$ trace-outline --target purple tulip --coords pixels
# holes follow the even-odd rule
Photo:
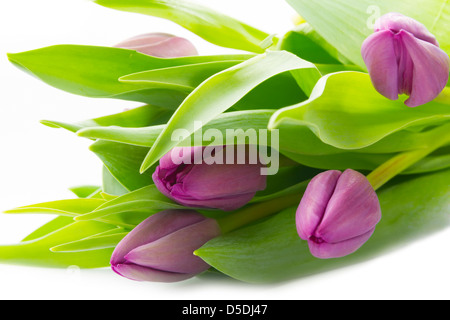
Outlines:
[[[192,253],[208,241],[220,235],[221,231],[215,219],[206,218],[193,210],[166,210],[153,215],[141,223],[126,236],[116,247],[111,259],[112,270],[122,276],[137,281],[172,282],[184,280],[192,277],[210,268],[202,259]]]
[[[323,259],[343,257],[356,251],[370,238],[381,218],[381,211],[379,202],[376,194],[366,177],[359,172],[349,169],[341,173],[340,171],[332,170],[321,173],[312,179],[307,188],[296,213],[296,224],[298,233],[301,239],[308,241],[309,247],[313,256]]]
[[[197,55],[198,53],[196,49],[191,42],[183,38],[174,36],[169,34],[159,33],[150,33],[137,36],[124,41],[116,45],[116,47],[134,50],[147,55],[165,58],[171,58]]]
[[[222,164],[216,163],[208,164],[208,158],[204,159],[196,164],[195,158],[197,154],[201,155],[205,147],[186,147],[184,148],[175,148],[170,152],[161,158],[160,162],[153,175],[153,181],[160,192],[177,202],[185,206],[191,207],[220,209],[226,211],[236,210],[249,202],[257,192],[266,188],[266,176],[261,175],[262,164],[236,164]],[[220,152],[224,152],[220,157],[225,156],[226,146]]]
[[[389,13],[378,19],[375,25],[375,32],[364,41],[361,52],[376,90],[384,96],[392,100],[397,100],[399,94],[405,94],[410,96],[404,103],[412,108],[431,101],[438,96],[447,84],[449,73],[450,60],[447,54],[441,50],[435,37],[427,30],[425,26],[413,19],[397,13]]]

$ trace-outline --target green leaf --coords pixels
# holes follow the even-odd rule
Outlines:
[[[290,186],[286,188],[276,192],[267,194],[265,195],[258,195],[258,194],[249,202],[251,203],[255,203],[264,202],[287,196],[290,195],[299,194],[303,194],[305,191],[310,181],[311,180],[307,180]]]
[[[5,211],[8,214],[53,214],[61,216],[70,217],[73,223],[73,218],[75,218],[93,211],[102,205],[108,203],[108,202],[102,199],[71,199],[69,200],[61,200],[31,205],[17,208]],[[135,214],[131,216],[124,215],[120,210],[115,214],[111,214],[106,218],[98,217],[97,221],[115,226],[120,226],[124,228],[133,228],[148,216],[148,214]],[[43,227],[42,231],[38,231],[38,233],[47,232],[50,230],[52,223]],[[66,220],[61,220],[62,224]],[[58,224],[59,220],[54,222]],[[32,237],[36,237],[34,234]]]
[[[191,92],[206,79],[219,72],[229,68],[242,62],[242,60],[233,61],[232,59],[228,61],[217,61],[179,66],[140,72],[124,76],[118,79],[120,82],[137,84],[151,88],[157,86],[171,88],[177,88],[181,91]]]
[[[77,134],[82,137],[93,139],[98,139],[147,147],[151,147],[163,130],[165,126],[157,126],[137,128],[123,128],[122,127],[93,127],[81,130]],[[203,133],[210,129],[219,130],[224,137],[226,137],[226,130],[236,130],[241,129],[243,132],[242,137],[248,129],[255,130],[258,135],[260,129],[266,129],[269,121],[275,110],[256,110],[252,111],[241,111],[225,113],[220,115],[202,128]],[[205,140],[204,135],[202,141],[204,145],[212,145],[214,141]],[[239,130],[236,136],[240,138]],[[185,145],[191,145],[189,140]],[[183,141],[180,145],[184,145]],[[270,138],[267,140],[270,142]]]
[[[411,130],[413,127],[396,132],[365,148],[348,151],[336,148],[326,144],[319,139],[309,128],[297,126],[284,126],[280,136],[280,150],[282,154],[297,162],[310,167],[325,169],[335,169],[344,170],[348,168],[352,168],[356,170],[372,170],[391,158],[395,156],[398,152],[402,152],[426,148],[434,141],[436,135],[435,130],[439,130],[439,127],[423,130]],[[444,169],[450,166],[448,159],[449,152],[445,148],[441,148],[438,153],[434,153],[406,170],[401,174],[411,174],[429,172]],[[297,139],[300,135],[303,139]]]
[[[146,170],[165,154],[178,144],[172,140],[172,134],[174,130],[183,128],[191,134],[195,131],[194,121],[201,121],[203,126],[234,105],[255,87],[264,81],[280,73],[291,71],[299,84],[306,93],[320,74],[314,65],[299,58],[292,54],[282,51],[277,52],[268,52],[217,74],[207,80],[194,90],[176,111],[146,157],[141,168],[142,172]]]
[[[89,221],[73,222],[65,226],[62,222],[62,227],[41,237],[23,242],[14,245],[0,246],[0,263],[49,267],[66,268],[70,266],[76,266],[82,268],[99,268],[109,266],[109,262],[113,249],[111,248],[80,252],[58,253],[51,252],[50,249],[61,244],[68,243],[111,230],[117,227],[94,221]],[[59,224],[63,220],[60,219]]]
[[[102,168],[102,188],[103,192],[116,196],[119,196],[125,194],[129,192],[111,173],[105,165],[103,165]],[[104,199],[107,200],[109,199]]]
[[[260,223],[240,229],[212,240],[194,253],[199,256],[213,267],[226,274],[242,281],[257,283],[277,282],[307,276],[370,259],[390,249],[420,238],[450,225],[450,209],[448,200],[450,195],[450,170],[408,179],[401,179],[378,191],[383,217],[378,225],[372,238],[356,253],[346,257],[338,259],[321,260],[313,257],[310,253],[306,241],[302,241],[297,234],[295,223],[295,208],[284,211]]]
[[[102,189],[98,186],[91,186],[88,185],[84,186],[79,186],[70,188],[69,190],[73,192],[77,197],[82,198],[101,198],[100,193]]]
[[[422,160],[405,170],[402,174],[409,174],[426,173],[434,171],[446,169],[450,167],[450,153],[447,147],[447,154],[439,155],[433,154]]]
[[[65,216],[58,216],[34,231],[22,240],[22,242],[25,242],[35,240],[39,238],[41,238],[57,230],[67,226],[72,223],[73,223],[73,218]]]
[[[279,49],[291,52],[303,59],[316,64],[342,64],[338,59],[339,55],[338,51],[327,42],[307,23],[302,23],[293,30],[285,34],[279,45]]]
[[[299,84],[293,76],[292,72],[284,72],[268,79],[262,82],[249,92],[228,110],[247,110],[270,109],[277,109],[296,104],[307,99],[309,97],[301,90],[299,90]],[[309,90],[309,86],[307,81],[302,83],[307,85],[304,90]],[[309,80],[316,79],[312,76]]]
[[[361,46],[366,37],[373,33],[373,24],[378,15],[382,15],[391,12],[398,12],[411,17],[422,23],[435,35],[443,50],[450,54],[450,33],[448,32],[450,24],[450,7],[446,1],[440,0],[420,0],[402,1],[380,0],[375,2],[371,0],[323,0],[319,1],[301,0],[286,0],[290,5],[327,41],[352,62],[364,68],[365,66],[360,53]]]
[[[99,199],[70,199],[66,200],[62,200],[47,202],[31,205],[16,208],[5,211],[5,213],[10,214],[27,214],[31,213],[38,214],[55,214],[69,217],[73,217],[90,212],[106,202],[105,200]]]
[[[106,47],[71,45],[58,45],[30,51],[8,55],[9,60],[22,70],[35,76],[48,84],[71,93],[94,98],[112,98],[144,102],[166,108],[174,109],[184,100],[188,93],[166,88],[148,88],[148,85],[142,85],[134,83],[124,83],[119,81],[120,77],[138,72],[184,65],[226,60],[245,60],[247,56],[201,56],[166,59],[154,57],[139,53],[131,50],[111,47]]]
[[[79,252],[95,250],[111,248],[115,248],[119,243],[129,232],[119,232],[122,230],[118,228],[115,234],[102,235],[88,238],[72,242],[59,245],[49,249],[53,252]]]
[[[85,220],[98,219],[112,214],[121,213],[126,213],[133,214],[137,211],[151,212],[152,213],[168,209],[183,209],[184,207],[177,204],[160,193],[156,186],[152,185],[129,193],[107,202],[96,208],[91,212],[76,217],[75,220],[80,221]]]
[[[45,236],[50,233],[62,228],[72,223],[73,223],[73,218],[61,215],[55,218],[34,231],[27,236],[21,241],[24,242],[34,240]],[[70,190],[80,198],[96,198],[98,192],[101,188],[94,186],[81,186],[70,188]]]
[[[265,190],[257,192],[255,196],[251,201],[253,203],[266,201],[294,193],[301,193],[305,184],[305,181],[309,180],[322,171],[308,167],[302,166],[298,166],[284,167],[280,168],[277,174],[267,176],[267,186]]]
[[[331,73],[335,73],[345,71],[356,71],[363,72],[363,69],[355,65],[332,64],[316,64],[316,66],[322,75],[326,75]]]
[[[96,127],[103,126],[101,127],[116,126],[129,128],[134,127],[144,127],[166,123],[174,111],[155,106],[145,105],[145,106],[134,108],[130,110],[107,116],[73,123],[66,123],[57,121],[43,120],[40,123],[53,128],[62,128],[72,132],[76,132],[85,128]]]
[[[324,155],[309,155],[294,153],[283,151],[283,155],[284,155],[301,164],[315,168],[326,170],[344,170],[350,168],[357,170],[373,170],[385,162],[394,157],[397,153],[382,154],[378,153],[374,154],[366,153],[346,152],[344,153]],[[421,160],[411,167],[401,173],[402,174],[412,174],[423,173],[445,169],[450,166],[449,155],[431,155]]]
[[[99,140],[90,146],[90,149],[100,158],[111,174],[126,190],[131,191],[136,190],[148,185],[153,184],[151,173],[140,174],[139,169],[142,162],[148,152],[148,148],[113,142]],[[105,191],[109,193],[114,194],[121,190]]]
[[[105,192],[101,192],[101,197],[107,201],[109,201],[117,198],[118,196],[119,195],[115,195]]]
[[[383,97],[374,89],[368,74],[356,72],[343,72],[325,76],[318,82],[310,99],[297,105],[279,110],[273,116],[269,124],[269,129],[279,129],[282,136],[283,130],[304,132],[303,127],[307,127],[324,143],[340,149],[360,149],[372,145],[387,136],[410,126],[427,125],[438,123],[450,117],[450,90],[445,89],[440,96],[433,101],[418,108],[409,108],[403,105],[401,100],[392,101]]]
[[[265,50],[261,47],[261,43],[270,35],[220,13],[194,3],[182,0],[96,0],[95,2],[103,6],[119,10],[145,14],[170,20],[178,24],[210,42],[220,46],[248,51],[257,53],[261,53]]]

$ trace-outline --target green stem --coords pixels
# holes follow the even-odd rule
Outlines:
[[[428,146],[421,149],[404,152],[392,158],[378,167],[367,176],[367,178],[375,190],[378,189],[391,179],[430,154],[439,148],[450,142],[450,124],[446,124],[435,129],[430,134],[430,141]]]
[[[293,194],[295,195],[290,195],[264,202],[255,204],[253,205],[237,211],[218,220],[222,233],[227,233],[234,230],[246,225],[257,220],[264,218],[280,211],[299,204],[303,194]]]

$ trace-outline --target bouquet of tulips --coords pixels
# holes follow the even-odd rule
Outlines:
[[[448,85],[450,58],[450,5],[437,0],[428,0],[426,12],[420,0],[404,2],[357,0],[286,0],[300,14],[296,28],[283,35],[266,33],[218,12],[183,0],[95,0],[102,6],[171,20],[215,45],[240,50],[235,54],[201,56],[189,40],[168,34],[154,33],[137,36],[111,47],[59,45],[8,55],[11,62],[24,71],[53,86],[71,93],[94,98],[109,98],[142,102],[142,106],[104,117],[71,123],[44,120],[43,124],[53,128],[61,128],[93,141],[91,149],[103,162],[103,180],[100,186],[81,186],[72,188],[75,198],[18,207],[5,213],[44,213],[58,216],[15,245],[0,246],[0,262],[52,267],[111,268],[116,273],[131,280],[171,282],[184,280],[206,272],[218,272],[242,281],[255,283],[281,281],[308,275],[370,258],[386,249],[448,225],[450,221],[450,89]]]

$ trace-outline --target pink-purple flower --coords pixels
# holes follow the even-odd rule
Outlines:
[[[189,56],[193,56],[198,54],[197,50],[191,42],[184,38],[174,36],[169,34],[161,33],[150,33],[137,36],[126,40],[116,45],[115,47],[123,48],[137,51],[144,54],[164,58],[171,58]]]
[[[208,241],[220,235],[221,231],[217,222],[213,219],[207,218],[195,211],[189,210],[166,210],[153,215],[141,223],[134,229],[118,244],[113,253],[111,260],[112,269],[118,274],[129,279],[139,281],[166,282],[173,282],[185,280],[207,270],[211,267],[201,259],[192,253]]]
[[[413,19],[398,13],[388,13],[377,20],[374,33],[365,40],[362,46],[361,52],[376,90],[388,99],[397,100],[399,94],[405,94],[410,96],[404,103],[412,108],[429,102],[438,96],[447,84],[449,73],[450,60],[448,55],[441,49],[434,35],[430,33],[424,25]]]
[[[296,226],[300,238],[307,241],[312,255],[320,259],[338,258],[351,254],[360,248],[371,236],[381,218],[381,210],[377,195],[365,176],[354,170],[348,169],[342,172],[335,170],[327,171],[319,174],[311,180],[301,201],[296,214]]]
[[[225,159],[220,163],[208,161],[214,156],[201,158],[205,147],[186,147],[182,148],[176,148],[161,158],[160,162],[153,175],[153,181],[160,192],[177,202],[185,206],[190,207],[220,209],[226,211],[235,210],[245,205],[255,196],[256,192],[266,188],[266,176],[261,174],[262,165],[258,163],[254,164],[248,163],[241,164],[237,163],[227,164]],[[226,150],[231,147],[225,147],[218,152],[222,153],[219,157],[215,154],[216,159],[223,159],[226,155]],[[196,161],[196,155],[200,155],[200,161]]]

